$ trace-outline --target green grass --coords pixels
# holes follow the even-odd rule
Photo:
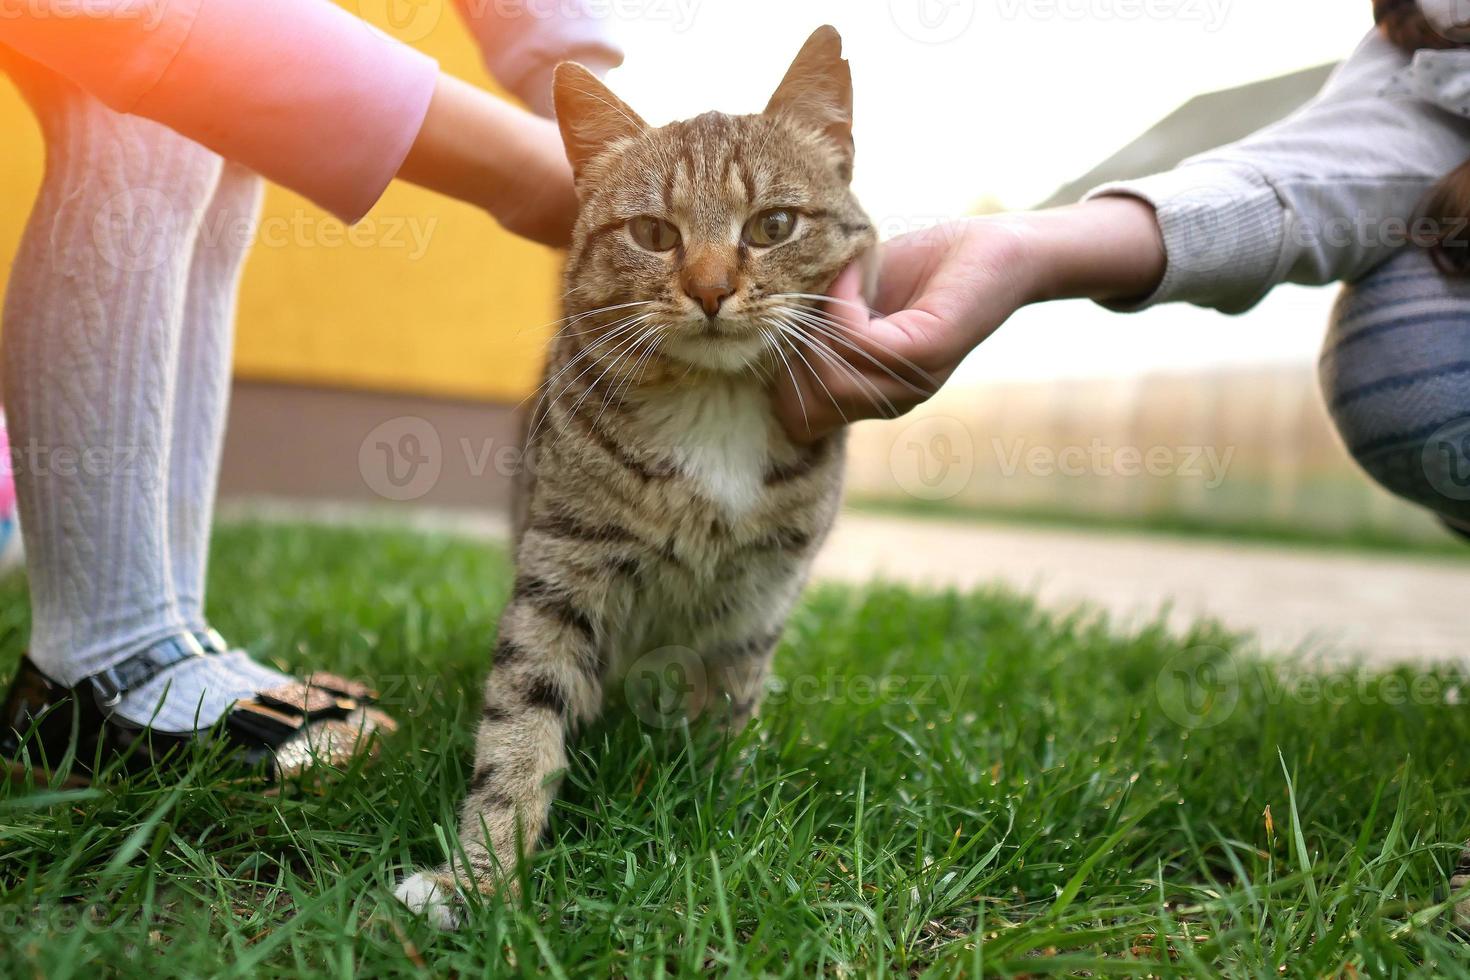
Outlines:
[[[1470,973],[1470,957],[1447,933],[1445,877],[1470,829],[1470,711],[1453,703],[1463,678],[1449,671],[1341,678],[1324,693],[1308,678],[1250,660],[1236,640],[1206,626],[1181,643],[1154,629],[1122,633],[1094,620],[1053,618],[1011,594],[919,595],[893,588],[815,590],[793,620],[777,662],[782,682],[759,726],[732,745],[702,725],[658,731],[621,716],[582,737],[544,848],[527,870],[523,899],[476,903],[462,932],[439,935],[395,905],[390,890],[403,869],[439,860],[465,780],[479,679],[508,580],[502,556],[477,545],[399,533],[239,527],[220,532],[211,584],[216,625],[282,663],[377,677],[403,725],[376,766],[277,797],[229,785],[217,764],[202,762],[178,782],[142,778],[81,791],[15,786],[0,790],[0,977],[268,975],[274,977],[540,974],[545,976],[1007,974],[1331,976]],[[24,594],[13,584],[0,595],[3,671],[22,650]]]
[[[854,510],[914,517],[1040,526],[1118,533],[1135,533],[1295,547],[1470,561],[1470,543],[1450,532],[1436,527],[1426,516],[1423,536],[1370,526],[1351,526],[1337,530],[1259,520],[1234,520],[1167,512],[1126,515],[1090,513],[1062,508],[1031,508],[979,507],[945,501],[863,498],[847,501]]]

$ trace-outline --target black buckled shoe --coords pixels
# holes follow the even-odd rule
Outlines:
[[[373,705],[377,695],[364,685],[320,673],[237,701],[218,724],[199,732],[165,732],[137,725],[109,711],[124,695],[190,657],[206,656],[227,648],[212,630],[203,640],[186,634],[163,641],[69,688],[50,679],[24,656],[0,711],[0,753],[14,775],[68,768],[68,784],[90,783],[95,768],[119,761],[128,773],[186,764],[193,749],[225,738],[230,757],[271,781],[285,780],[319,764],[339,766],[357,757],[376,755],[379,737],[397,729],[394,720]]]

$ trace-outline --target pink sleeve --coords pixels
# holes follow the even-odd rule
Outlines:
[[[546,69],[546,79],[549,85],[549,69],[559,61],[595,55],[608,66],[616,66],[624,60],[622,51],[609,36],[609,10],[606,4],[595,6],[585,0],[456,0],[456,5],[479,44],[486,65],[496,80],[525,100],[535,102],[539,93],[525,91],[541,69]]]
[[[74,82],[113,109],[150,118],[310,198],[349,223],[369,210],[399,169],[421,126],[439,74],[435,62],[325,0],[89,0],[26,0],[17,16],[0,17],[0,41]]]

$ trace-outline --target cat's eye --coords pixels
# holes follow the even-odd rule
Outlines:
[[[630,220],[628,224],[629,231],[634,240],[640,247],[653,252],[667,252],[680,245],[681,237],[679,231],[673,224],[663,219],[651,216],[640,216]]]
[[[764,210],[749,221],[744,231],[744,238],[747,244],[759,247],[770,247],[786,241],[794,234],[797,223],[796,211],[782,208]]]

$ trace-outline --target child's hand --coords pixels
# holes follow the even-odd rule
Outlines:
[[[778,371],[777,410],[792,437],[803,442],[814,440],[851,421],[901,415],[930,398],[972,348],[989,335],[1028,298],[1021,275],[1024,240],[1012,223],[996,219],[973,219],[927,229],[895,239],[884,246],[877,293],[870,311],[861,294],[861,270],[854,264],[833,284],[825,312],[829,330],[811,329],[810,342],[823,344],[829,354],[817,355],[807,344],[796,344],[807,361],[789,356],[796,377]]]

